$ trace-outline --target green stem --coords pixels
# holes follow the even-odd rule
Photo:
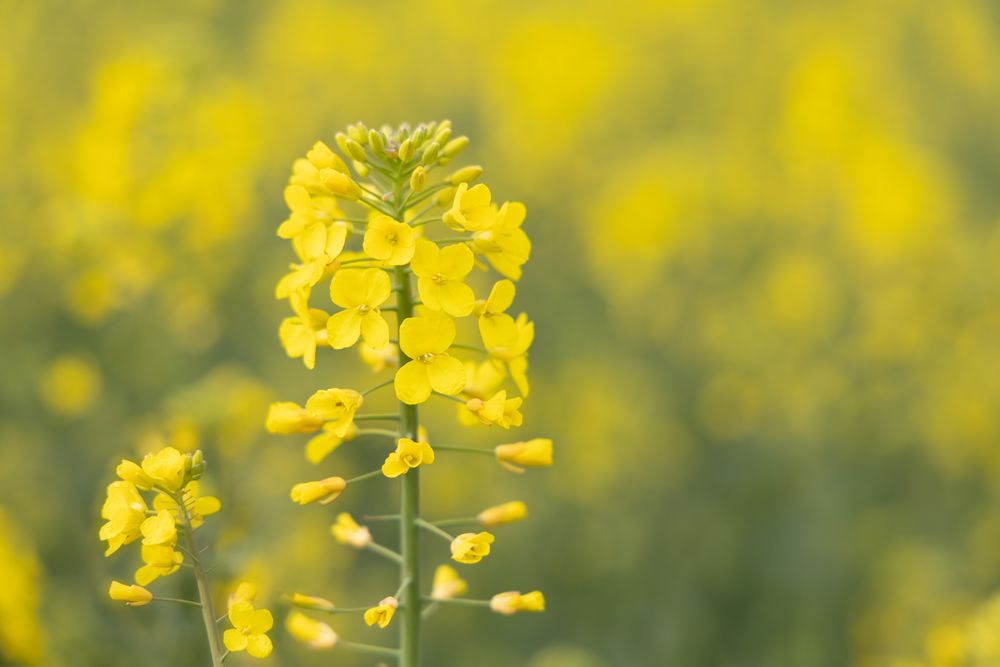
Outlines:
[[[346,484],[362,481],[376,476],[381,475],[381,468],[346,480]]]
[[[362,392],[361,393],[362,396],[366,396],[371,393],[379,389],[394,383],[394,379],[390,379],[383,382],[373,386]]]
[[[400,554],[374,542],[369,542],[366,547],[369,550],[395,562],[402,564],[403,560],[402,556]]]
[[[492,601],[488,600],[481,600],[461,598],[443,598],[439,599],[435,598],[425,598],[426,601],[431,601],[443,604],[450,604],[464,606],[470,606],[489,607]]]
[[[442,393],[434,391],[433,394],[440,397],[465,405],[466,401],[460,397]]]
[[[479,523],[477,517],[461,517],[457,518],[453,518],[440,520],[433,522],[433,525],[441,527],[446,526],[467,525]]]
[[[399,420],[401,417],[397,414],[369,414],[365,415],[357,415],[354,417],[354,421],[389,420]]]
[[[189,514],[184,497],[174,498],[180,509],[183,527],[189,551],[192,555],[193,567],[200,599],[203,619],[212,660],[213,667],[222,667],[223,661],[223,654],[217,624],[206,573],[199,558],[194,554],[199,554]]]
[[[414,469],[402,477],[401,485],[400,526],[400,540],[402,556],[401,580],[408,583],[403,588],[402,601],[406,608],[403,614],[400,633],[400,667],[418,667],[420,663],[421,613],[419,558],[419,532],[417,521],[419,514],[419,469]],[[398,321],[402,322],[413,314],[412,297],[409,274],[398,267],[396,273],[397,285],[400,289],[397,299]],[[418,415],[416,406],[399,402],[400,431],[403,436],[417,441]],[[410,360],[400,350],[400,366]]]
[[[346,648],[357,652],[378,655],[393,657],[397,657],[401,654],[399,650],[379,646],[347,641],[342,639],[338,639],[336,646],[340,648]]]
[[[456,538],[437,526],[422,519],[417,518],[416,522],[418,526],[435,534],[441,537],[450,543]]]
[[[491,456],[495,455],[494,449],[486,449],[458,446],[452,446],[436,444],[432,446],[434,450],[451,451],[483,454]]]
[[[201,607],[201,603],[191,600],[189,600],[176,598],[160,596],[155,596],[152,601],[158,601],[176,603],[192,606]]]
[[[400,434],[396,431],[392,431],[387,429],[360,429],[357,434],[358,437],[365,435],[376,435],[394,438],[399,438]]]

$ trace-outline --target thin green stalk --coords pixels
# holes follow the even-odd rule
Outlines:
[[[400,415],[396,414],[369,414],[365,415],[356,415],[353,420],[355,421],[388,420],[400,420]]]
[[[346,648],[357,652],[383,656],[396,657],[400,656],[400,651],[390,648],[348,641],[339,638],[336,645],[339,648]]]
[[[154,602],[168,602],[181,604],[191,606],[201,607],[201,603],[191,600],[189,600],[176,598],[160,596],[156,596],[151,600]]]
[[[394,383],[394,379],[390,379],[375,385],[367,389],[361,393],[362,396],[366,396],[375,391],[379,389]]]
[[[436,444],[432,447],[436,450],[483,454],[491,456],[495,455],[494,449],[487,449],[458,446],[440,445]]]
[[[400,554],[374,542],[369,542],[365,548],[388,559],[401,564],[403,563],[403,559]]]
[[[453,518],[434,521],[433,525],[441,527],[448,526],[467,525],[479,523],[477,517],[460,517],[458,518]]]
[[[450,543],[456,538],[436,525],[419,518],[416,521],[418,526],[431,532],[441,537]]]
[[[362,481],[377,476],[381,474],[381,468],[367,473],[362,474],[346,480],[346,484]]]
[[[407,582],[402,594],[402,601],[405,606],[400,633],[400,667],[418,667],[420,663],[421,613],[419,558],[419,532],[417,521],[419,514],[419,469],[413,469],[401,477],[400,538],[402,556],[401,581]],[[408,273],[397,267],[396,274],[397,286],[401,288],[397,295],[398,321],[402,322],[413,314],[412,297]],[[416,406],[399,402],[400,431],[404,437],[417,441],[418,417]],[[400,350],[400,366],[410,360]]]
[[[222,667],[223,661],[223,654],[212,600],[206,573],[199,558],[195,555],[200,553],[195,540],[194,531],[191,525],[190,515],[184,497],[174,498],[180,510],[184,532],[193,563],[193,569],[197,584],[205,628],[212,660],[213,667]]]
[[[489,607],[492,601],[488,600],[481,600],[462,598],[443,598],[439,599],[435,598],[425,598],[426,601],[431,601],[443,604],[448,604],[464,606],[470,606]]]

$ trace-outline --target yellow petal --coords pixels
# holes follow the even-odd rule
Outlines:
[[[271,640],[267,635],[261,634],[255,634],[248,637],[247,653],[253,657],[258,658],[266,658],[271,654],[273,647]]]
[[[223,641],[227,649],[234,652],[242,651],[246,649],[248,645],[248,638],[238,630],[232,628],[225,631],[223,637]]]
[[[378,349],[383,347],[389,343],[389,328],[387,323],[383,317],[378,312],[369,312],[361,318],[361,332],[366,344],[373,348]]]
[[[431,393],[431,386],[428,376],[428,371],[425,364],[417,361],[410,361],[398,370],[394,379],[394,388],[398,399],[405,403],[412,405],[418,404],[427,400]]]
[[[465,368],[461,361],[447,354],[438,354],[431,363],[426,365],[429,382],[434,391],[449,395],[458,394],[463,389],[466,378]]]
[[[438,265],[437,269],[446,279],[455,280],[461,279],[471,272],[474,264],[474,254],[464,242],[446,246],[441,249],[438,256]]]
[[[327,322],[327,334],[330,345],[335,349],[345,349],[355,344],[361,334],[362,318],[358,311],[352,308],[332,315]]]

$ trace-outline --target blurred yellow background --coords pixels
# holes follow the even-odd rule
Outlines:
[[[117,459],[164,444],[205,449],[210,466],[204,485],[224,502],[216,527],[217,578],[254,577],[272,602],[291,589],[339,599],[379,594],[395,574],[332,541],[329,512],[296,509],[286,498],[290,485],[315,473],[295,444],[262,431],[268,401],[304,397],[320,384],[364,387],[366,370],[349,355],[329,356],[313,374],[283,355],[275,331],[286,308],[271,293],[290,257],[273,230],[285,214],[281,194],[292,160],[356,119],[374,125],[450,117],[497,198],[525,201],[534,248],[516,303],[538,323],[523,436],[549,435],[556,440],[556,467],[521,477],[483,466],[469,480],[426,489],[426,512],[442,516],[519,497],[529,503],[530,522],[502,530],[503,555],[469,575],[473,593],[541,588],[549,601],[545,615],[510,619],[448,608],[428,625],[428,664],[472,667],[756,666],[961,667],[1000,663],[1000,457],[1000,6],[986,1],[727,2],[720,0],[621,2],[365,2],[186,0],[170,3],[0,0],[0,532],[0,665],[202,665],[204,652],[197,615],[175,608],[124,609],[106,599],[107,581],[136,567],[127,556],[104,560],[97,536],[100,503]],[[309,653],[277,629],[271,665],[373,664],[357,655]],[[337,505],[357,512],[390,511],[395,500],[374,494]],[[335,620],[338,633],[363,641],[383,640],[356,620]],[[449,405],[427,411],[438,432],[459,437]],[[347,455],[324,462],[346,476],[372,466]],[[182,595],[187,585],[178,576],[162,584]]]

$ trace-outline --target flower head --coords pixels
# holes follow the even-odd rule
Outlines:
[[[527,319],[527,314],[521,313],[516,320],[495,319],[492,326],[481,328],[484,345],[490,354],[490,359],[505,369],[512,378],[523,396],[528,396],[529,388],[526,375],[527,365],[527,352],[533,342],[534,334],[534,324]]]
[[[359,392],[348,389],[333,388],[317,391],[307,400],[305,409],[311,414],[325,421],[333,433],[340,437],[345,437],[353,424],[354,415],[363,402],[363,398]]]
[[[463,533],[454,538],[450,546],[453,560],[463,563],[472,564],[477,563],[490,553],[490,545],[496,540],[491,533],[485,532],[477,533]]]
[[[145,456],[141,466],[144,473],[156,484],[172,492],[176,492],[183,485],[186,475],[190,468],[190,458],[172,447],[165,447],[159,451]]]
[[[382,472],[386,477],[395,478],[421,465],[428,465],[433,463],[435,457],[434,452],[430,445],[425,442],[416,442],[407,438],[399,438],[396,450],[389,454],[383,463]]]
[[[278,402],[270,405],[265,425],[268,432],[278,434],[308,433],[317,430],[325,424],[323,418],[293,402]]]
[[[172,545],[142,545],[141,550],[141,557],[144,565],[137,569],[134,576],[136,583],[142,586],[147,585],[159,577],[169,575],[177,571],[183,562],[183,553],[174,550]]]
[[[372,626],[376,624],[381,628],[386,628],[389,624],[398,606],[398,600],[394,597],[390,596],[381,600],[377,606],[367,609],[364,613],[364,620],[368,626]]]
[[[291,499],[301,505],[309,504],[317,501],[322,505],[328,504],[336,499],[347,485],[342,477],[330,477],[322,480],[299,483],[292,487],[290,494]]]
[[[292,594],[291,598],[291,602],[294,606],[310,609],[329,612],[335,609],[334,603],[324,598],[305,595],[297,592]]]
[[[504,204],[496,215],[496,220],[490,228],[476,231],[474,235],[474,245],[477,251],[485,253],[487,259],[497,272],[513,280],[519,280],[522,274],[522,265],[530,259],[531,242],[521,227],[526,215],[526,210],[523,204],[516,202]]]
[[[495,594],[491,600],[490,605],[492,610],[498,613],[506,615],[512,615],[520,611],[533,612],[542,612],[545,608],[545,602],[543,594],[539,591],[534,591],[524,594],[514,591]]]
[[[342,251],[351,228],[350,224],[342,220],[343,215],[333,197],[320,195],[311,196],[306,188],[299,184],[292,184],[285,188],[285,200],[291,212],[290,217],[279,226],[277,233],[279,237],[291,240],[295,251],[303,261],[321,260],[328,262],[336,258]]]
[[[436,568],[433,580],[431,596],[433,599],[442,600],[460,596],[466,594],[468,587],[467,582],[460,577],[455,569],[448,565],[441,564]]]
[[[456,190],[451,208],[444,214],[443,219],[448,226],[456,230],[473,231],[485,230],[493,225],[497,214],[491,203],[491,194],[489,188],[481,183],[470,188],[467,183],[460,183]]]
[[[371,216],[363,242],[363,248],[365,253],[373,258],[394,266],[408,264],[414,255],[416,235],[413,228],[404,223],[396,221],[386,215],[376,213]]]
[[[272,651],[272,642],[266,633],[273,627],[273,618],[270,611],[266,609],[255,609],[252,603],[247,601],[241,601],[234,604],[229,608],[228,617],[233,627],[226,630],[223,636],[223,641],[228,651],[237,652],[246,650],[249,655],[258,658],[264,658],[270,655]]]
[[[543,467],[552,465],[553,457],[553,444],[551,439],[541,438],[536,438],[531,440],[497,446],[494,451],[497,461],[514,472],[524,472],[523,467]]]
[[[410,360],[397,371],[394,381],[395,390],[398,398],[406,404],[418,404],[427,400],[433,390],[448,395],[454,395],[460,393],[465,383],[465,368],[461,361],[451,356],[447,351],[455,339],[455,325],[449,317],[442,314],[407,318],[400,326],[400,346],[402,351]]]
[[[138,464],[128,459],[122,459],[120,464],[116,467],[116,474],[123,480],[131,483],[137,488],[141,490],[150,490],[155,482],[146,474]]]
[[[379,309],[391,296],[391,281],[384,270],[376,268],[366,269],[343,269],[335,274],[331,283],[330,294],[333,302],[344,309],[330,317],[326,325],[329,344],[336,349],[343,349],[354,345],[361,336],[372,348],[380,348],[388,344],[389,338],[388,324],[381,314]]]
[[[306,644],[311,648],[318,649],[330,648],[336,645],[339,635],[327,624],[312,618],[298,611],[292,611],[286,619],[286,628],[291,636],[297,640]]]
[[[131,606],[140,606],[148,604],[153,599],[153,595],[149,590],[137,585],[127,585],[117,581],[112,581],[109,588],[109,598],[116,601],[122,601]]]
[[[175,521],[171,513],[165,509],[160,509],[155,516],[151,516],[144,520],[140,528],[143,538],[142,545],[172,545],[176,544],[177,536]]]
[[[181,493],[185,504],[192,528],[197,528],[204,523],[204,517],[218,512],[221,508],[221,503],[218,498],[211,496],[199,496],[199,481],[192,480],[186,484]],[[176,522],[181,519],[180,509],[176,501],[168,495],[161,493],[153,498],[153,507],[157,510],[166,510],[170,512]]]
[[[416,248],[411,265],[413,273],[418,276],[418,290],[423,304],[433,310],[443,311],[452,317],[463,317],[470,314],[475,304],[475,296],[472,290],[464,281],[474,266],[474,254],[465,244],[454,244],[440,248],[432,241],[420,239],[416,243]]]
[[[279,326],[279,338],[289,358],[302,358],[305,366],[310,369],[315,368],[316,348],[321,335],[325,335],[329,315],[322,310],[309,308],[307,302],[307,293],[302,290],[296,290],[289,295],[289,300],[296,315],[284,319]]]
[[[110,556],[123,546],[137,540],[141,535],[141,526],[146,519],[147,505],[133,483],[126,481],[115,481],[108,486],[106,499],[102,507],[101,515],[107,522],[100,527],[99,538],[108,542],[105,555]]]
[[[525,503],[521,501],[512,501],[488,508],[484,510],[477,515],[477,519],[483,527],[489,528],[522,520],[527,516],[527,508]]]
[[[356,548],[364,548],[369,545],[373,539],[369,530],[366,526],[360,526],[349,513],[343,512],[337,515],[336,521],[331,527],[331,531],[336,540],[341,543],[350,545]]]
[[[506,390],[501,390],[485,401],[479,398],[472,398],[465,402],[466,407],[483,425],[498,425],[505,429],[521,426],[523,422],[523,417],[519,410],[524,400],[520,397],[508,398]]]

